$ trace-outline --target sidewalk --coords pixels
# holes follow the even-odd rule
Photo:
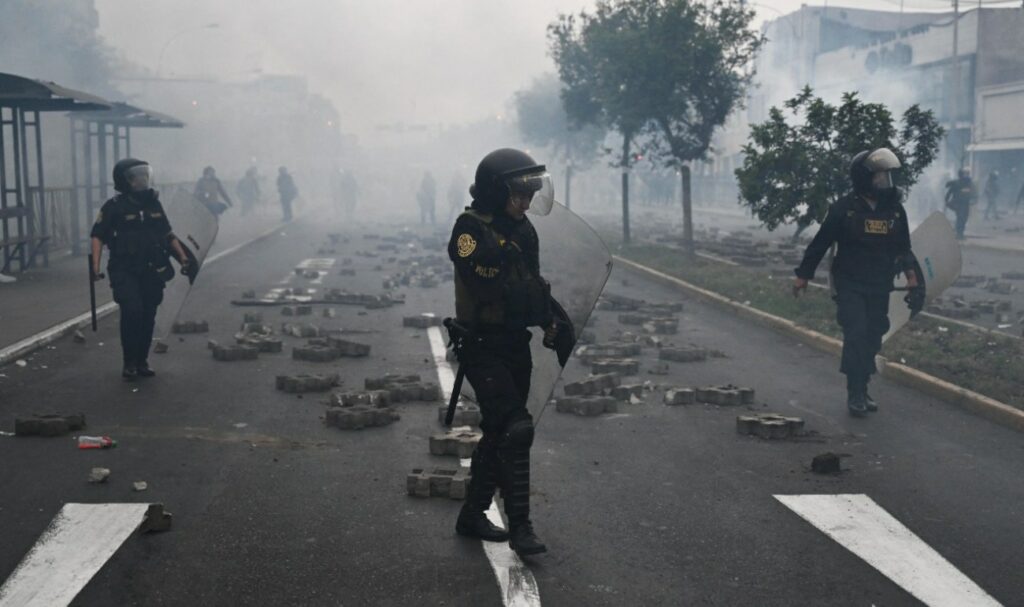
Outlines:
[[[16,282],[0,284],[0,350],[17,342],[70,319],[89,310],[89,291],[86,257],[51,256],[49,268],[40,267],[16,274]],[[243,219],[236,215],[229,214],[222,220],[217,239],[211,251],[211,256],[252,239],[279,224],[281,219],[275,214],[254,216]],[[111,301],[111,292],[108,281],[100,281],[96,289],[97,308]],[[104,265],[107,254],[105,250]]]
[[[1024,214],[1015,215],[1003,213],[998,221],[983,220],[983,213],[974,211],[967,225],[966,236],[963,246],[1024,253]]]

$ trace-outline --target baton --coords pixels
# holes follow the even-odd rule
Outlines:
[[[465,370],[460,362],[456,376],[445,417],[444,424],[447,427],[451,427],[453,422],[465,375]]]
[[[96,280],[103,278],[103,274],[95,274],[93,269],[94,267],[94,256],[90,253],[88,257],[89,287],[90,295],[91,325],[93,332],[97,332],[97,316],[96,303],[95,284]]]

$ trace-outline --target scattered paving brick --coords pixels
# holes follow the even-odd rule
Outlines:
[[[704,348],[686,346],[682,347],[664,347],[659,350],[658,356],[659,360],[663,360],[683,363],[700,362],[705,361],[708,357],[708,351]]]
[[[452,424],[454,426],[479,426],[481,419],[481,415],[478,405],[461,402],[457,404],[454,414]],[[438,407],[438,421],[443,425],[447,412],[448,406],[445,404]]]
[[[638,343],[616,342],[611,343],[590,345],[580,347],[577,351],[577,357],[584,362],[588,364],[595,359],[614,358],[627,358],[640,355],[642,352],[642,345]]]
[[[421,468],[414,469],[407,477],[407,492],[410,496],[426,498],[431,497],[441,497],[459,500],[465,499],[471,476],[466,468],[454,469],[435,469],[428,471]]]
[[[778,414],[767,413],[763,414],[738,416],[736,422],[737,432],[742,435],[752,435],[767,439],[786,439],[797,435],[803,430],[804,422],[801,418],[783,416]]]
[[[143,522],[140,526],[140,531],[144,533],[159,532],[164,532],[170,530],[174,516],[169,512],[165,511],[163,504],[157,503],[149,505]]]
[[[75,330],[73,334],[73,341],[76,343],[86,343],[86,338],[84,334],[81,330]]]
[[[288,393],[326,392],[342,383],[338,374],[298,374],[296,375],[280,375],[275,378],[275,389]]]
[[[322,311],[322,318],[336,318],[336,310],[333,308],[324,308]]]
[[[627,384],[614,387],[611,390],[611,396],[622,401],[630,401],[634,398],[639,398],[643,396],[644,384]]]
[[[364,357],[369,356],[371,349],[370,345],[351,341],[331,336],[326,338],[328,346],[338,351],[340,357]]]
[[[236,345],[222,346],[214,342],[211,348],[214,360],[226,362],[231,362],[245,360],[254,360],[258,358],[259,350],[255,347],[244,345]]]
[[[205,333],[209,332],[209,327],[207,321],[177,321],[172,324],[172,334],[188,334]]]
[[[253,290],[247,290],[242,293],[242,299],[255,299],[256,297],[256,292]]]
[[[835,475],[841,473],[841,463],[840,456],[834,453],[827,452],[815,456],[812,460],[811,468],[812,472],[819,474],[830,474]]]
[[[262,324],[263,320],[263,316],[262,313],[256,312],[245,312],[243,318],[243,324]]]
[[[665,391],[663,404],[672,406],[693,404],[696,400],[695,390],[687,388],[676,388]]]
[[[90,483],[96,484],[105,483],[109,477],[111,473],[110,469],[101,467],[95,467],[91,469],[88,481]]]
[[[304,316],[312,314],[312,306],[308,305],[291,305],[287,306],[283,306],[281,310],[283,316]]]
[[[435,402],[441,398],[441,390],[437,384],[421,381],[419,375],[400,375],[393,374],[375,378],[365,378],[364,385],[367,390],[384,390],[390,393],[393,402],[401,402],[418,401]]]
[[[387,390],[366,390],[362,391],[351,391],[332,394],[329,402],[330,406],[340,407],[367,406],[379,408],[389,406],[392,402],[391,393]]]
[[[168,345],[164,342],[159,340],[155,340],[153,348],[153,352],[157,354],[162,354],[167,353],[168,349]]]
[[[310,362],[330,362],[338,359],[342,356],[339,350],[329,346],[317,345],[298,346],[294,347],[292,351],[292,359]]]
[[[643,324],[644,330],[658,335],[674,335],[678,333],[678,319],[672,318],[659,318]]]
[[[237,333],[235,339],[237,344],[256,348],[261,353],[279,353],[283,351],[283,345],[282,340],[257,334]]]
[[[386,426],[400,419],[399,413],[387,407],[373,407],[361,405],[348,407],[332,407],[327,409],[325,421],[327,425],[346,430],[360,430],[365,428]]]
[[[15,419],[15,436],[35,436],[52,437],[65,435],[72,431],[80,430],[86,426],[85,417],[82,413],[67,415],[57,415],[53,414],[41,415],[35,415],[28,417]]]
[[[556,400],[556,412],[565,413],[588,417],[597,416],[608,413],[616,413],[619,409],[615,398],[608,396],[568,396]]]
[[[563,388],[566,396],[592,396],[602,394],[605,390],[609,390],[621,384],[621,376],[614,373],[604,373],[606,374],[594,375],[581,381],[569,383],[565,384]]]
[[[339,276],[350,276],[348,277],[356,276],[356,270],[352,268],[342,268],[339,272]]]
[[[626,376],[633,376],[639,374],[639,362],[634,359],[593,359],[591,362],[591,369],[594,374],[618,374]]]
[[[470,458],[478,443],[482,437],[482,433],[474,431],[469,426],[464,426],[450,429],[444,433],[431,436],[429,440],[430,453],[434,455],[452,455],[462,458]]]

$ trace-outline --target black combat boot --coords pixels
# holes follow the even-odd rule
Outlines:
[[[143,362],[137,365],[136,370],[138,376],[142,378],[147,378],[156,376],[156,372],[150,368],[147,361],[143,361]]]
[[[874,412],[878,411],[878,406],[876,402],[865,389],[864,393],[865,407],[868,412]]]
[[[510,532],[510,548],[521,556],[543,553],[547,551],[546,547],[535,534],[529,516],[530,466],[529,447],[502,451],[502,495]]]
[[[138,373],[137,368],[133,365],[126,364],[123,368],[122,373],[122,377],[124,381],[129,382],[135,381],[138,377]]]
[[[486,516],[486,512],[490,507],[497,484],[497,468],[499,464],[495,450],[494,439],[485,434],[474,451],[471,466],[471,479],[466,498],[457,520],[456,531],[459,535],[481,539],[485,541],[498,542],[508,541],[509,535],[507,531],[493,524]]]

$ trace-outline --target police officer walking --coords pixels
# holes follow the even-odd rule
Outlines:
[[[946,187],[945,202],[947,207],[954,211],[956,219],[955,229],[958,240],[964,240],[966,225],[968,221],[971,208],[976,202],[977,192],[969,169],[964,168],[959,171],[958,179],[948,182]]]
[[[925,297],[923,279],[918,276],[919,267],[912,252],[907,217],[893,180],[893,172],[902,166],[895,154],[886,147],[857,154],[851,163],[852,192],[831,206],[820,229],[806,250],[801,265],[795,270],[794,297],[806,289],[824,255],[835,242],[838,247],[831,269],[837,307],[837,318],[843,332],[843,344],[840,371],[847,376],[848,408],[851,415],[861,417],[879,408],[866,389],[871,375],[876,372],[874,360],[881,348],[882,338],[889,329],[888,308],[894,278],[901,271],[905,273],[909,290],[905,300],[914,315],[922,309]]]
[[[472,456],[470,489],[455,526],[458,534],[490,541],[509,541],[511,548],[521,555],[543,553],[547,548],[535,535],[529,515],[530,451],[534,436],[534,423],[527,407],[532,369],[529,326],[545,328],[544,345],[551,349],[559,330],[553,319],[549,284],[540,276],[538,235],[525,213],[548,178],[544,168],[526,153],[512,149],[500,149],[487,155],[479,164],[470,191],[472,202],[455,222],[447,252],[455,267],[456,323],[467,332],[456,351],[462,369],[473,388],[481,411],[483,436]],[[500,486],[508,525],[508,533],[485,518],[496,488]]]
[[[165,282],[175,276],[169,257],[172,252],[182,265],[182,274],[192,271],[186,253],[174,234],[156,191],[151,188],[152,172],[150,165],[142,160],[127,158],[116,163],[113,170],[114,187],[118,194],[103,205],[91,232],[92,268],[93,280],[103,277],[100,271],[102,248],[104,244],[111,251],[107,267],[114,300],[120,306],[120,334],[123,357],[123,378],[127,381],[156,375],[147,362],[152,341],[157,308],[162,301]]]

